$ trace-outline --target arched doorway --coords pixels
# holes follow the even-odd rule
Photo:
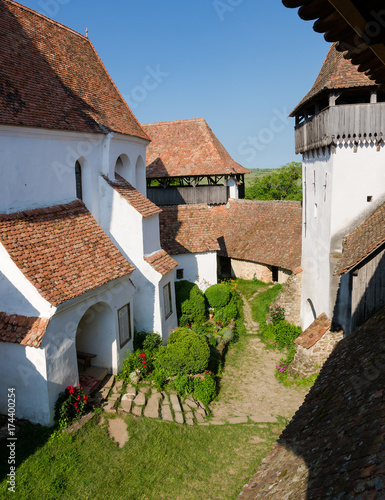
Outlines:
[[[82,373],[91,373],[89,369],[91,367],[104,369],[103,372],[111,373],[114,365],[114,352],[116,349],[116,334],[112,311],[109,305],[104,302],[100,302],[89,307],[79,322],[76,334],[76,346],[78,361],[79,379]]]

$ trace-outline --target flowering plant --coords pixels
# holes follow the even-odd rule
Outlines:
[[[285,310],[283,306],[278,305],[276,306],[270,306],[270,315],[273,325],[276,325],[281,321],[285,320]]]
[[[62,429],[68,426],[70,422],[81,417],[86,411],[86,407],[89,399],[84,394],[83,389],[78,383],[78,386],[74,386],[68,385],[65,391],[60,393],[55,405],[55,420]]]

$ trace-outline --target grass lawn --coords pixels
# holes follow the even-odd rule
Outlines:
[[[98,426],[99,414],[76,433],[50,438],[51,430],[40,426],[28,425],[22,428],[18,436],[16,451],[18,459],[16,475],[16,493],[14,498],[21,499],[128,499],[138,500],[167,499],[234,499],[272,446],[278,435],[271,430],[283,429],[284,424],[265,424],[210,426],[194,426],[180,425],[147,419],[136,419],[130,415],[125,417],[130,438],[121,450],[107,435],[107,422]],[[6,440],[0,441],[0,498],[11,498],[7,493],[6,474],[8,473]]]

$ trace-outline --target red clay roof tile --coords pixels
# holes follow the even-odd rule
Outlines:
[[[228,209],[226,205],[211,207],[207,205],[196,205],[162,206],[163,211],[160,215],[160,233],[162,246],[169,254],[174,255],[181,253],[198,253],[219,250],[220,255],[242,260],[257,262],[293,270],[300,266],[301,260],[302,220],[302,210],[300,202],[280,201],[231,200]]]
[[[102,176],[108,183],[112,187],[132,205],[144,218],[148,217],[153,216],[160,213],[161,209],[147,198],[141,193],[137,190],[127,181],[123,177],[118,174],[115,174],[116,179],[114,180],[109,179],[107,176],[103,175]]]
[[[120,277],[130,274],[135,269],[120,253],[103,231],[81,201],[75,201],[69,204],[11,214],[1,214],[0,219],[0,240],[14,262],[42,296],[50,303],[55,306]]]
[[[147,262],[158,272],[163,276],[174,269],[178,266],[178,262],[176,262],[165,250],[161,250],[143,259]]]
[[[360,262],[385,242],[385,204],[383,204],[353,232],[346,236],[346,241],[343,250],[342,256],[338,263],[335,274],[339,275],[347,272]]]
[[[47,128],[51,129],[102,133],[106,130],[150,140],[126,104],[106,70],[89,39],[70,29],[11,0],[0,0],[0,124]]]
[[[8,315],[4,312],[0,312],[0,342],[20,343],[18,344],[39,348],[49,322],[49,319],[36,317],[29,317],[17,315]]]
[[[312,88],[300,102],[289,116],[295,116],[305,104],[313,99],[317,95],[326,90],[332,90],[363,87],[374,87],[378,86],[363,73],[358,71],[357,67],[352,64],[350,60],[344,59],[342,52],[338,52],[335,47],[336,44],[332,44],[317,78]]]
[[[302,346],[303,348],[310,349],[314,344],[320,340],[323,336],[330,328],[332,323],[330,319],[323,313],[318,316],[308,328],[295,340],[295,344]]]
[[[188,120],[144,124],[143,127],[153,141],[147,148],[147,178],[158,178],[188,176],[246,174],[250,172],[234,161],[212,131],[204,119],[192,119]]]

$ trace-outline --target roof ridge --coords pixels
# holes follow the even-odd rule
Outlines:
[[[8,220],[25,218],[33,216],[37,216],[45,214],[58,213],[66,211],[69,209],[83,209],[87,210],[85,204],[80,200],[74,200],[68,203],[31,209],[21,210],[16,212],[8,213],[0,213],[0,220]]]
[[[151,142],[150,138],[128,105],[126,101],[123,97],[107,69],[104,64],[98,53],[90,39],[87,36],[86,38],[91,46],[91,47],[106,73],[112,84],[115,89],[121,98],[124,104],[130,112],[140,128],[149,140]]]
[[[12,4],[33,14],[57,26],[73,33],[74,34],[79,36],[86,40],[90,41],[88,37],[69,27],[57,21],[26,6],[17,2],[14,0],[2,0],[2,1],[7,3]]]
[[[205,118],[193,118],[189,119],[172,120],[157,122],[143,123],[142,126],[155,126],[169,124],[181,123],[197,121],[202,121],[206,123],[207,125]]]

